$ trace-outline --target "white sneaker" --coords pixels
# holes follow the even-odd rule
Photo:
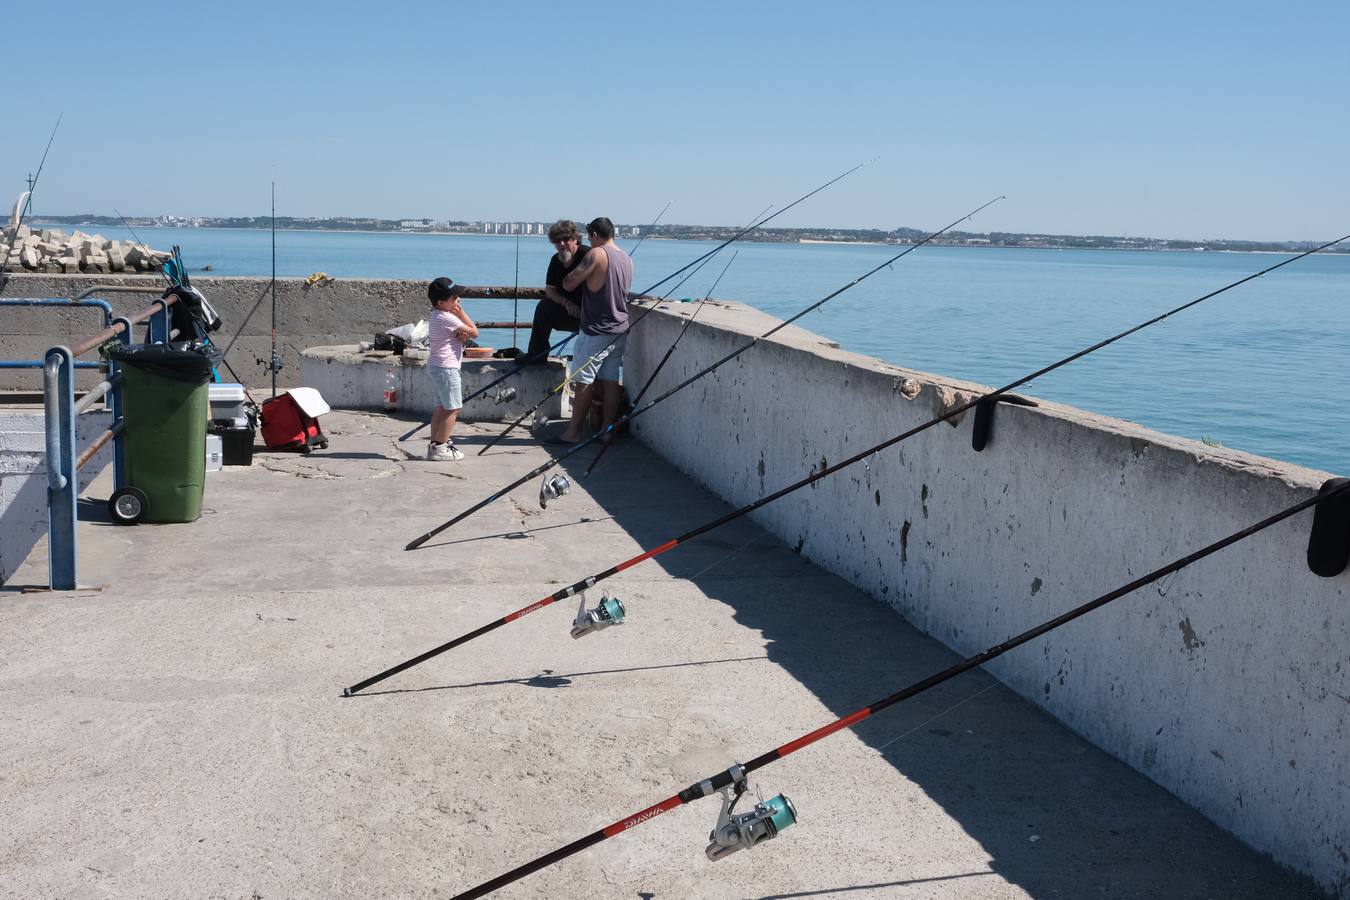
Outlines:
[[[429,445],[427,455],[427,459],[431,461],[458,461],[464,458],[464,453],[451,443],[439,444],[434,442]]]

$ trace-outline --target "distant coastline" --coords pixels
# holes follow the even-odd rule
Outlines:
[[[1263,242],[1227,239],[1200,241],[1178,239],[998,232],[981,233],[952,231],[930,243],[950,247],[1075,250],[1117,250],[1191,252],[1298,253],[1320,246],[1318,241]],[[275,230],[314,233],[402,234],[539,238],[546,235],[546,222],[466,222],[338,218],[304,219],[278,216]],[[835,244],[893,246],[911,245],[928,237],[928,232],[903,226],[892,231],[873,229],[776,228],[758,230],[746,240],[759,243]],[[34,216],[33,227],[69,227],[192,228],[234,230],[271,230],[271,220],[265,217],[229,218],[205,217],[166,217],[125,219],[91,214],[64,216]],[[726,226],[659,225],[655,226],[615,225],[619,237],[659,240],[692,240],[725,241],[739,234],[742,229]],[[1350,253],[1350,246],[1327,247],[1325,253]]]

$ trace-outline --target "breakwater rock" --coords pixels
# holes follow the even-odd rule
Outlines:
[[[24,225],[8,225],[0,233],[0,262],[5,269],[54,274],[141,272],[158,270],[171,255],[167,252],[154,250],[144,244],[127,241],[112,240],[75,230],[69,234],[59,229],[33,229]]]

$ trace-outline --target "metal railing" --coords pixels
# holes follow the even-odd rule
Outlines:
[[[161,287],[94,287],[71,300],[28,299],[4,305],[52,306],[102,306],[105,311],[105,329],[70,346],[58,345],[48,350],[41,364],[43,379],[47,481],[49,579],[51,590],[74,590],[78,586],[76,512],[79,471],[111,440],[114,448],[114,491],[125,486],[125,462],[123,448],[123,403],[120,367],[115,363],[78,363],[75,359],[116,338],[125,346],[131,343],[133,326],[148,320],[147,343],[164,343],[170,336],[169,307],[177,298],[157,299],[149,307],[130,317],[113,316],[106,301],[88,299],[90,294],[108,292],[161,293]],[[104,397],[112,418],[111,426],[93,438],[87,447],[79,451],[76,430],[77,417]],[[76,402],[74,387],[75,368],[104,368],[107,376]]]

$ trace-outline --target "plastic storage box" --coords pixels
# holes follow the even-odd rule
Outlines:
[[[213,420],[237,419],[245,416],[247,399],[243,385],[235,383],[212,383],[208,387],[210,410],[209,419]]]

